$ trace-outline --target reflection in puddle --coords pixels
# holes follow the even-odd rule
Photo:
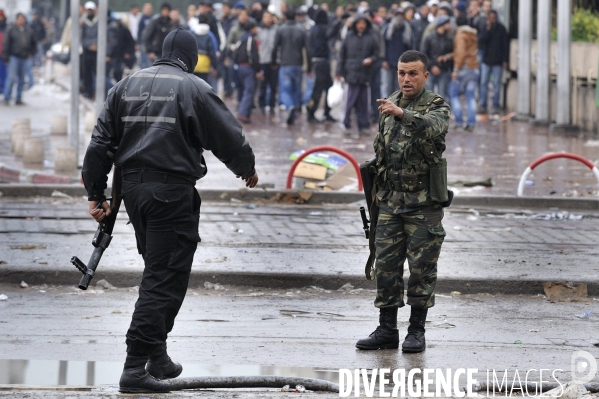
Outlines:
[[[116,385],[119,381],[123,366],[123,362],[97,362],[75,361],[41,360],[0,360],[0,384],[16,384],[40,386],[54,386],[58,385],[81,386]],[[338,370],[325,370],[314,368],[247,365],[243,366],[237,365],[221,365],[211,366],[183,363],[184,369],[180,377],[225,376],[245,376],[276,375],[294,377],[314,378],[338,382]]]

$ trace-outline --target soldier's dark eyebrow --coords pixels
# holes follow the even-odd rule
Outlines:
[[[399,72],[407,73],[414,72],[418,72],[418,69],[411,69],[409,70],[399,69]]]

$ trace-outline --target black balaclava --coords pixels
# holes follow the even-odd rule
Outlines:
[[[182,67],[183,70],[189,73],[193,73],[198,59],[198,45],[195,37],[188,31],[180,28],[169,33],[164,40],[162,50],[162,60],[169,60],[175,62]]]

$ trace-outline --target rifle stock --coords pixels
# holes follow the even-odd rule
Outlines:
[[[87,289],[94,275],[101,258],[104,252],[111,242],[114,225],[117,217],[121,202],[121,191],[122,181],[120,168],[115,165],[113,176],[111,195],[110,203],[111,214],[100,223],[92,241],[94,249],[87,265],[82,262],[76,255],[71,258],[71,262],[83,275],[78,286],[82,291]]]

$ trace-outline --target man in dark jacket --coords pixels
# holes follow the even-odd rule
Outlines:
[[[307,55],[307,36],[305,30],[296,23],[295,18],[295,10],[289,5],[285,15],[286,22],[277,30],[272,56],[273,65],[278,65],[276,60],[280,59],[279,71],[280,99],[281,103],[285,106],[288,113],[287,124],[292,126],[295,121],[297,109],[301,107],[302,68],[304,56],[304,51]],[[307,57],[308,70],[311,70],[311,62],[310,57]]]
[[[260,83],[259,106],[263,113],[266,113],[266,107],[269,106],[269,112],[271,116],[275,115],[275,109],[277,93],[278,79],[278,71],[272,67],[272,51],[274,44],[278,27],[275,23],[273,14],[265,10],[263,14],[257,37],[256,38],[260,44],[259,49],[259,55],[261,67],[264,79]]]
[[[106,53],[107,59],[107,76],[112,76],[116,82],[119,82],[122,78],[125,65],[131,69],[135,62],[135,42],[128,28],[119,20],[114,18],[110,18],[107,25],[107,49]]]
[[[492,75],[493,87],[493,95],[492,100],[493,104],[493,113],[500,113],[500,107],[499,101],[500,97],[500,89],[503,70],[507,69],[509,53],[509,41],[506,29],[498,20],[498,16],[496,10],[490,10],[486,28],[479,36],[479,41],[482,45],[483,55],[481,68],[480,101],[479,112],[483,113],[487,113],[488,87],[489,81]]]
[[[336,79],[340,80],[343,77],[347,86],[347,99],[343,123],[345,130],[345,134],[349,134],[351,112],[354,107],[357,115],[359,135],[368,135],[370,120],[369,88],[368,84],[371,79],[372,70],[371,66],[376,61],[378,52],[378,41],[371,31],[370,23],[364,15],[356,14],[352,28],[348,33],[341,46],[337,68]]]
[[[207,18],[207,23],[212,33],[216,39],[217,43],[216,52],[220,47],[220,38],[218,26],[218,22],[214,16],[214,12],[212,0],[201,0],[199,4],[198,11],[198,15],[205,15]]]
[[[81,26],[81,46],[83,50],[82,57],[82,74],[81,78],[83,83],[83,95],[87,98],[94,98],[94,80],[97,64],[98,25],[98,17],[96,14],[96,4],[92,1],[87,1],[84,6],[85,12]]]
[[[30,24],[30,27],[34,33],[35,38],[37,43],[37,52],[34,58],[34,66],[38,67],[42,65],[42,61],[44,54],[44,46],[46,43],[46,30],[38,12],[34,12],[32,16],[32,20]]]
[[[142,37],[142,41],[144,45],[150,61],[153,62],[162,57],[162,45],[166,36],[176,28],[171,20],[169,15],[172,8],[169,3],[163,3],[160,10],[160,14],[154,17],[144,29]]]
[[[142,15],[139,22],[137,37],[137,42],[140,46],[140,66],[142,69],[150,66],[151,62],[142,40],[143,36],[143,32],[150,22],[153,16],[153,7],[151,3],[144,3],[142,11]]]
[[[414,36],[410,24],[404,19],[404,11],[400,8],[396,8],[391,12],[395,15],[388,23],[383,26],[382,33],[385,43],[385,59],[382,66],[387,73],[386,79],[383,79],[381,94],[383,98],[398,90],[397,75],[397,66],[400,55],[407,51],[415,48]]]
[[[315,117],[315,113],[318,107],[323,91],[325,95],[324,121],[331,122],[337,122],[330,114],[331,109],[326,100],[328,89],[332,86],[333,82],[331,76],[330,53],[329,40],[337,36],[342,25],[342,21],[338,21],[333,25],[329,27],[328,15],[326,11],[320,8],[316,12],[314,17],[315,25],[310,29],[309,38],[309,44],[310,56],[312,60],[312,71],[315,76],[315,81],[311,99],[308,105],[308,123],[318,123],[322,122]]]
[[[25,15],[18,13],[16,19],[16,23],[8,28],[3,37],[2,54],[2,60],[8,67],[8,75],[4,90],[4,104],[9,105],[12,93],[13,85],[17,83],[16,105],[23,105],[22,96],[27,66],[28,61],[36,54],[37,46],[33,31],[27,26]]]
[[[451,21],[448,16],[442,15],[434,22],[436,25],[436,30],[424,39],[422,51],[428,58],[428,66],[429,76],[426,82],[426,90],[435,91],[447,101],[449,101],[448,88],[448,83],[450,82],[453,65],[451,58],[451,54],[454,46],[453,41],[449,34],[451,27]]]
[[[424,32],[429,24],[428,15],[429,17],[429,9],[428,5],[424,4],[419,7],[417,17],[419,18],[415,18],[410,21],[410,25],[412,29],[414,36],[414,43],[415,47],[419,47],[422,42]]]
[[[167,353],[166,340],[186,293],[194,254],[200,240],[198,229],[201,200],[194,186],[207,172],[202,151],[209,150],[236,175],[244,179],[247,187],[254,188],[258,182],[253,152],[238,122],[208,84],[192,74],[197,60],[197,44],[193,34],[178,28],[166,37],[162,50],[163,57],[151,67],[128,76],[111,90],[94,129],[84,160],[82,176],[88,194],[90,214],[98,223],[111,213],[104,194],[108,175],[113,163],[122,169],[122,194],[129,218],[135,230],[138,249],[144,259],[145,267],[131,324],[126,337],[127,356],[120,382],[120,391],[132,393],[153,392],[168,392],[169,385],[159,380],[177,377],[182,371],[182,366],[172,361]]]
[[[4,62],[2,58],[2,50],[3,40],[6,29],[7,24],[5,15],[3,10],[0,9],[0,93],[4,93],[4,87],[6,80],[6,75],[7,71],[6,70],[7,66]]]
[[[242,92],[241,100],[238,105],[237,114],[237,119],[244,123],[250,123],[250,116],[253,103],[253,99],[257,84],[257,79],[262,79],[261,67],[258,50],[258,45],[255,37],[258,32],[258,28],[253,21],[248,21],[247,26],[248,32],[243,35],[237,48],[234,54],[234,61],[238,66],[238,70],[240,86],[238,90]]]

